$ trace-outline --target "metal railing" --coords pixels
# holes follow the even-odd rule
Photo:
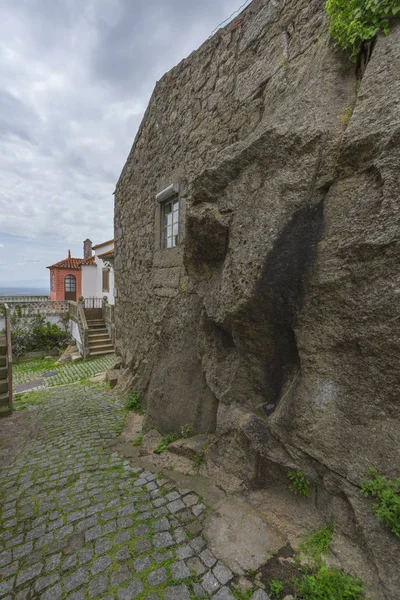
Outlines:
[[[90,297],[88,298],[84,298],[83,302],[84,304],[84,308],[87,309],[101,309],[102,307],[103,299],[101,298],[94,297]]]

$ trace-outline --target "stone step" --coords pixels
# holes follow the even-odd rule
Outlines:
[[[104,335],[108,335],[108,331],[107,328],[105,328],[101,329],[89,330],[89,334],[88,334],[90,338],[93,337],[98,337]]]
[[[0,363],[0,381],[9,379],[8,378],[8,369],[5,365],[3,366],[2,367]]]
[[[87,322],[88,326],[91,326],[104,325],[105,323],[104,319],[98,319],[94,320],[87,320]]]
[[[7,354],[7,345],[3,345],[0,340],[0,356],[6,356]]]
[[[0,403],[0,419],[4,417],[6,417],[12,414],[12,412],[7,403],[7,406],[2,406]]]
[[[112,348],[111,349],[113,352],[113,345],[110,340],[107,342],[102,342],[91,344],[93,343],[89,343],[89,348],[90,352],[99,350],[108,349]]]
[[[7,365],[7,360],[6,356],[0,356],[0,368],[6,367]]]
[[[9,400],[9,396],[8,392],[6,393],[1,393],[0,396],[0,407],[8,406]]]
[[[8,385],[8,379],[3,379],[5,380],[0,380],[0,395],[3,394],[8,393],[9,386]]]
[[[98,343],[106,343],[110,341],[110,339],[108,335],[101,335],[103,336],[95,337],[89,337],[88,341],[89,345],[95,344]]]
[[[101,350],[97,350],[93,352],[91,350],[90,353],[90,357],[104,355],[112,354],[114,352],[114,348],[112,347],[109,349]]]

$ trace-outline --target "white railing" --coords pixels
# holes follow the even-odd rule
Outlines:
[[[22,296],[14,295],[12,296],[0,296],[0,303],[8,303],[6,304],[15,303],[23,303],[40,302],[49,301],[49,296]]]
[[[18,302],[13,303],[7,302],[9,308],[9,312],[11,316],[16,313],[17,313],[21,316],[44,315],[43,316],[64,314],[68,312],[68,301],[54,301],[46,300],[48,301]],[[2,301],[1,297],[0,301]]]
[[[90,355],[89,346],[89,329],[87,323],[86,317],[82,300],[78,300],[78,302],[68,301],[69,308],[68,312],[71,320],[75,322],[78,326],[82,345],[83,357],[86,358]]]

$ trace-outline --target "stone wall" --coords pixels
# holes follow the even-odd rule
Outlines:
[[[241,22],[228,25],[158,81],[132,149],[117,186],[115,212],[116,283],[119,293],[116,309],[117,353],[123,366],[120,387],[133,387],[144,393],[147,423],[163,431],[177,431],[188,422],[195,432],[216,430],[217,440],[209,452],[213,460],[254,488],[266,486],[277,469],[301,468],[312,481],[318,509],[345,529],[369,560],[378,598],[395,599],[400,580],[397,542],[373,516],[370,502],[359,495],[359,483],[371,464],[390,477],[399,476],[400,420],[398,410],[400,354],[398,243],[400,185],[398,163],[400,156],[400,25],[394,22],[391,35],[378,38],[364,74],[332,45],[321,1],[306,0],[254,1],[243,13]],[[180,182],[180,246],[161,251],[157,193],[174,182]]]

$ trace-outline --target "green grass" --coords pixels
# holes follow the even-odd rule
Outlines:
[[[300,544],[299,551],[316,561],[320,561],[323,555],[328,553],[335,527],[332,523],[327,527],[319,530],[309,536]]]
[[[376,499],[373,507],[376,517],[384,522],[391,532],[400,538],[400,478],[392,480],[380,474],[375,468],[371,468],[368,472],[368,478],[361,480],[361,493],[367,497],[372,497]]]
[[[61,364],[55,364],[57,359],[35,359],[19,363],[13,363],[13,383],[14,387],[38,379],[41,375],[47,371],[56,371],[57,375],[43,379],[43,387],[50,387],[83,381],[92,377],[98,373],[105,371],[113,366],[115,358],[114,354],[104,356],[96,357],[74,363],[70,362]]]
[[[16,411],[20,411],[26,409],[30,407],[41,405],[49,399],[49,392],[45,389],[38,390],[23,394],[15,394],[13,400],[13,409]]]
[[[363,600],[364,597],[363,586],[361,581],[350,576],[345,573],[334,568],[329,569],[323,564],[317,571],[311,574],[305,574],[296,584],[296,592],[300,593],[303,600]]]
[[[269,586],[269,593],[271,597],[271,598],[275,598],[278,599],[281,597],[284,587],[282,583],[278,580],[275,579],[270,581]]]
[[[159,454],[161,454],[165,451],[169,444],[170,444],[178,439],[177,435],[173,433],[172,433],[165,435],[156,447],[155,452]]]
[[[139,434],[132,439],[132,444],[135,446],[140,446],[142,443],[143,438],[143,434]]]

